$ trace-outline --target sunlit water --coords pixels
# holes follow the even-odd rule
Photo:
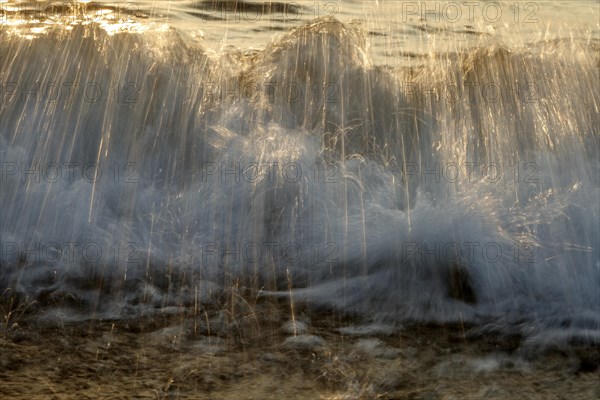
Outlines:
[[[245,287],[266,296],[284,296],[319,307],[351,313],[363,320],[397,324],[405,320],[471,322],[484,331],[517,332],[536,340],[578,337],[586,341],[600,341],[600,190],[599,165],[600,104],[598,4],[594,1],[534,2],[397,2],[388,1],[247,3],[174,1],[168,2],[108,3],[0,3],[0,163],[1,167],[0,216],[1,252],[0,291],[6,304],[10,298],[39,309],[45,319],[127,318],[213,302],[231,288]]]

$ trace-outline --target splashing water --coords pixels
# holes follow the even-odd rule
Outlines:
[[[0,164],[2,168],[0,199],[0,294],[40,303],[47,318],[122,318],[214,300],[235,283],[270,296],[288,296],[316,307],[341,310],[375,322],[420,321],[469,321],[485,330],[516,331],[531,337],[565,333],[600,340],[600,277],[599,42],[591,37],[495,42],[479,35],[469,47],[444,52],[428,44],[429,53],[419,54],[420,65],[383,65],[372,58],[371,37],[362,26],[325,17],[286,28],[258,51],[218,50],[197,41],[190,32],[149,21],[118,29],[95,21],[46,24],[40,34],[23,21],[0,28]]]

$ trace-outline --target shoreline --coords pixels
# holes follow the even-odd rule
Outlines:
[[[0,332],[0,396],[13,399],[378,399],[588,399],[600,396],[598,373],[599,346],[572,345],[566,350],[552,349],[538,355],[520,351],[520,339],[487,336],[473,337],[467,334],[468,327],[449,325],[406,325],[395,331],[380,325],[358,325],[334,312],[309,315],[300,311],[290,319],[290,309],[274,301],[258,302],[246,311],[229,306],[218,310],[205,309],[195,315],[187,312],[126,321],[89,321],[77,323],[35,322],[28,317]]]

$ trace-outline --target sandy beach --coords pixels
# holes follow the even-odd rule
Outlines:
[[[299,310],[292,319],[289,306],[271,301],[262,301],[249,308],[204,309],[195,314],[187,310],[130,321],[92,321],[70,324],[34,322],[25,317],[4,327],[0,339],[0,397],[14,399],[355,399],[591,399],[600,396],[598,369],[600,349],[587,346],[571,346],[568,350],[550,349],[540,353],[524,350],[520,338],[474,337],[468,327],[408,325],[395,329],[380,325],[357,326],[352,319],[333,314],[309,314],[309,310]]]

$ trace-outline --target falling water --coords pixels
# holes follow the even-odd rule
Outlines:
[[[362,320],[393,324],[403,321],[469,322],[483,331],[515,332],[531,338],[579,337],[600,341],[600,168],[600,67],[598,31],[565,31],[501,36],[471,27],[459,32],[413,21],[393,32],[376,8],[308,18],[305,6],[280,4],[269,10],[248,8],[248,12],[272,14],[285,11],[298,16],[290,23],[274,18],[261,25],[253,48],[244,47],[243,25],[207,17],[229,10],[226,2],[213,2],[210,9],[188,6],[188,17],[179,20],[175,1],[166,9],[143,8],[108,19],[117,11],[93,3],[67,17],[57,10],[31,21],[23,10],[2,9],[7,22],[0,27],[0,236],[0,292],[5,300],[34,303],[41,317],[60,320],[121,319],[214,302],[235,284],[263,296],[289,297],[313,307],[351,314]],[[191,16],[207,23],[205,39],[189,26]],[[211,42],[218,22],[225,41]],[[449,45],[443,35],[464,39],[465,43]],[[407,36],[406,51],[395,40]],[[368,22],[351,20],[362,14]]]

